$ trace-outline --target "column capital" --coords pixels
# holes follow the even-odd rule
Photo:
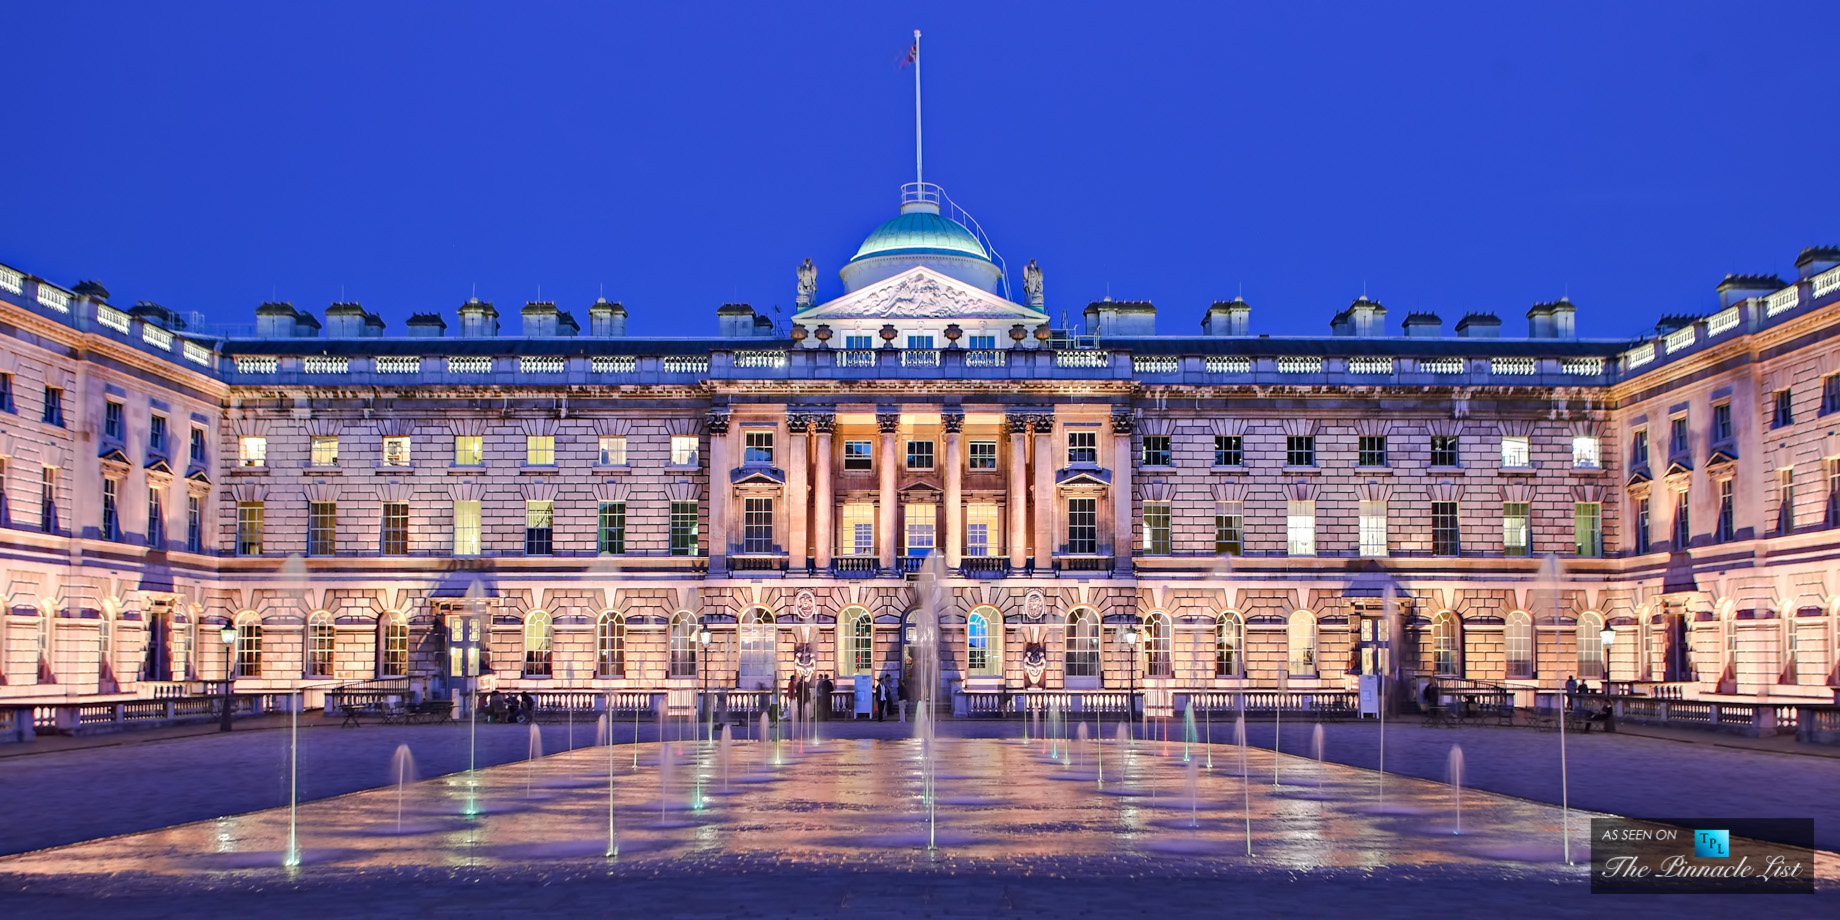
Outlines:
[[[941,412],[942,424],[946,432],[950,434],[961,433],[964,422],[965,415],[961,410],[953,409],[946,409]]]
[[[817,434],[828,435],[834,432],[836,421],[836,415],[832,412],[816,412],[809,415],[813,429]]]
[[[1134,411],[1128,408],[1114,408],[1111,413],[1110,420],[1113,434],[1129,435],[1134,431],[1136,416]]]
[[[807,433],[812,423],[812,415],[799,412],[789,412],[786,417],[787,428],[790,433],[799,434]]]
[[[1032,430],[1038,435],[1044,435],[1053,433],[1055,418],[1054,413],[1050,412],[1033,414],[1029,418]]]
[[[898,431],[901,417],[899,411],[889,412],[877,411],[876,416],[876,421],[879,431],[885,434],[891,434]]]
[[[1013,435],[1028,433],[1032,414],[1022,411],[1006,413],[1004,427],[1005,433]]]
[[[704,423],[707,431],[712,434],[726,434],[729,428],[731,417],[728,411],[711,411],[705,415]]]

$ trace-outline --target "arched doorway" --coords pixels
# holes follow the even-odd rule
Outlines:
[[[776,677],[776,629],[774,615],[765,609],[757,607],[745,611],[738,626],[739,657],[737,687],[743,690],[774,690]]]

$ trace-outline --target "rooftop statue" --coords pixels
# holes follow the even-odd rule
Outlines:
[[[1031,259],[1024,269],[1023,285],[1027,305],[1032,307],[1041,308],[1044,304],[1042,273],[1035,260]]]
[[[797,269],[798,284],[795,306],[799,308],[808,307],[813,303],[816,289],[816,269],[809,257]]]

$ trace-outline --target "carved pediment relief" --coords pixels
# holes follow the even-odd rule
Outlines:
[[[1004,299],[921,266],[797,314],[795,320],[801,323],[858,319],[892,320],[905,319],[933,319],[948,320],[977,319],[1032,323],[1046,322],[1046,313]]]

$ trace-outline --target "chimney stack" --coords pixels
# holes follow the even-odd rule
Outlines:
[[[1717,286],[1721,310],[1753,297],[1765,296],[1788,286],[1783,280],[1774,275],[1728,274]]]
[[[459,308],[460,324],[460,337],[495,337],[499,332],[498,314],[491,302],[483,302],[475,297],[470,299]]]
[[[623,337],[626,333],[625,326],[628,313],[620,303],[610,303],[601,297],[589,309],[591,335],[597,337]]]
[[[444,319],[437,313],[416,313],[407,320],[406,325],[409,337],[433,337],[438,338],[444,336],[446,327]]]
[[[1386,309],[1379,303],[1362,296],[1353,301],[1350,306],[1337,314],[1331,321],[1332,336],[1384,336]]]
[[[1840,247],[1830,246],[1818,246],[1803,249],[1796,259],[1795,264],[1800,279],[1806,279],[1836,267],[1840,267]]]
[[[1232,301],[1215,302],[1207,311],[1201,323],[1206,336],[1249,336],[1249,322],[1250,306],[1241,297],[1235,297]]]
[[[1529,324],[1529,337],[1541,339],[1569,339],[1575,337],[1575,307],[1563,296],[1555,302],[1534,304],[1526,314]]]
[[[1442,320],[1437,314],[1429,312],[1415,312],[1408,315],[1402,323],[1403,334],[1408,337],[1442,337]]]
[[[1499,338],[1501,322],[1493,313],[1473,312],[1466,315],[1456,323],[1455,330],[1458,337],[1471,338]]]

